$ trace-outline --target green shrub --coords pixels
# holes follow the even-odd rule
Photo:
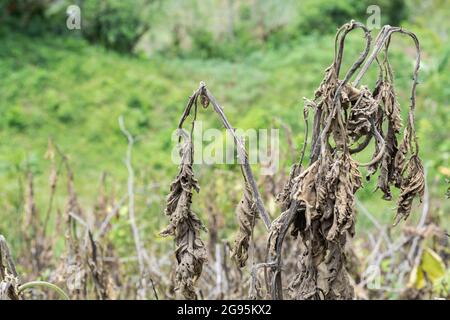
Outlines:
[[[349,1],[307,0],[301,3],[299,15],[299,22],[298,26],[301,33],[307,34],[312,33],[327,33],[335,31],[337,27],[352,19],[365,22],[370,15],[366,11],[369,6],[377,4],[380,8],[381,24],[399,25],[407,16],[407,8],[404,0],[353,0]]]
[[[105,1],[89,0],[84,0],[82,7],[82,30],[83,36],[93,43],[98,43],[121,52],[131,52],[139,39],[150,27],[146,14],[148,6],[151,1],[147,0],[126,1],[114,0]]]
[[[75,32],[75,34],[81,35],[90,41],[121,52],[131,52],[139,39],[150,27],[148,18],[149,6],[154,1],[150,0],[123,1],[117,0],[100,1],[94,0],[74,1],[64,0],[8,0],[0,4],[0,19],[13,30],[17,30],[32,35],[41,35],[46,32],[64,34],[68,32],[66,24],[67,15],[66,10],[69,5],[79,4],[81,11],[81,32]]]
[[[27,118],[23,110],[20,106],[16,105],[7,110],[5,114],[5,121],[7,126],[11,128],[15,129],[20,132],[25,130],[28,124],[27,122]]]

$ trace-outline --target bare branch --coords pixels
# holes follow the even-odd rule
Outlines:
[[[141,242],[138,228],[136,224],[135,211],[134,184],[134,171],[132,165],[132,150],[134,142],[134,139],[130,132],[126,128],[124,122],[123,116],[119,116],[119,125],[122,132],[126,137],[128,141],[128,145],[126,155],[125,162],[128,172],[128,207],[129,219],[132,230],[134,240],[137,254],[140,274],[140,278],[139,285],[137,293],[139,299],[146,299],[146,271],[144,261],[144,249]]]

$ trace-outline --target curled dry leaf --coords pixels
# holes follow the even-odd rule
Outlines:
[[[339,28],[335,42],[335,58],[333,64],[325,70],[324,78],[315,93],[315,99],[308,104],[315,112],[310,151],[310,165],[300,172],[294,170],[294,177],[290,178],[279,198],[282,206],[282,214],[274,221],[268,242],[268,263],[272,263],[272,297],[278,299],[282,297],[280,264],[281,244],[287,228],[291,226],[292,234],[300,238],[302,253],[299,259],[298,272],[293,278],[288,289],[292,297],[298,299],[352,299],[354,294],[347,275],[345,248],[347,238],[353,236],[356,218],[354,193],[362,186],[359,166],[369,167],[369,177],[379,171],[377,186],[384,192],[384,198],[389,201],[392,197],[390,188],[392,184],[401,189],[396,220],[408,218],[414,196],[422,196],[424,189],[423,169],[418,154],[418,146],[414,128],[415,89],[417,82],[417,74],[420,63],[420,51],[417,38],[411,33],[400,28],[384,26],[377,38],[375,47],[367,60],[371,40],[370,33],[364,25],[353,21]],[[411,104],[402,143],[398,146],[397,136],[402,128],[399,104],[394,90],[393,75],[388,58],[388,51],[391,35],[395,31],[413,38],[418,53],[411,96]],[[339,80],[345,38],[348,33],[358,28],[365,32],[366,47],[346,74],[343,80]],[[356,87],[374,59],[378,64],[381,72],[373,93],[365,86]],[[374,153],[370,162],[361,165],[351,157],[365,149],[374,140]],[[353,84],[347,83],[359,67],[362,67]],[[376,57],[384,47],[384,60]]]
[[[236,215],[238,220],[239,226],[239,230],[234,241],[234,245],[232,257],[234,258],[236,262],[239,267],[244,267],[248,258],[248,250],[253,230],[257,216],[256,205],[253,200],[250,186],[245,182],[244,192],[242,198],[237,207],[236,211]]]
[[[402,219],[407,219],[411,211],[412,204],[413,200],[416,196],[422,197],[424,193],[425,184],[423,167],[418,157],[416,156],[412,156],[409,161],[406,167],[406,177],[402,180],[400,197],[399,197],[397,213],[395,219],[395,225]]]
[[[295,179],[297,189],[293,196],[295,200],[305,203],[305,223],[304,228],[300,230],[300,239],[303,244],[303,259],[299,264],[299,272],[291,282],[290,289],[294,298],[299,299],[351,299],[353,294],[344,265],[345,255],[342,249],[348,233],[353,236],[356,216],[354,205],[354,194],[361,185],[361,178],[355,162],[347,154],[341,154],[334,159],[324,160],[320,159],[315,162]]]
[[[175,242],[177,247],[175,253],[178,264],[176,270],[176,284],[182,295],[187,299],[197,299],[194,285],[196,281],[200,276],[202,271],[203,265],[207,259],[207,252],[204,244],[199,235],[200,230],[206,230],[202,223],[191,209],[193,190],[199,191],[198,183],[194,176],[192,168],[192,160],[193,146],[190,138],[182,147],[182,161],[178,175],[171,185],[165,212],[170,218],[169,226],[161,232],[162,237],[171,235],[175,237]]]

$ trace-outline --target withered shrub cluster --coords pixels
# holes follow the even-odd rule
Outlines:
[[[193,156],[193,149],[192,140],[199,103],[206,109],[211,104],[225,128],[229,129],[237,146],[238,154],[241,165],[241,170],[244,180],[244,193],[237,209],[237,215],[239,223],[239,229],[233,251],[233,256],[238,265],[244,266],[248,257],[249,244],[256,217],[258,211],[268,229],[270,225],[270,219],[264,207],[251,170],[248,161],[248,157],[243,143],[235,133],[233,128],[227,119],[222,109],[204,83],[201,82],[199,87],[189,99],[188,103],[179,122],[178,129],[180,140],[186,141],[180,149],[181,157],[180,172],[171,185],[165,212],[171,218],[168,228],[160,233],[164,236],[173,234],[177,246],[176,255],[178,265],[176,271],[176,289],[187,299],[196,299],[197,295],[193,286],[200,276],[203,264],[207,259],[205,246],[200,238],[199,230],[206,230],[196,215],[191,210],[192,190],[199,191],[198,182],[194,179],[192,170]],[[190,115],[192,119],[192,126],[189,135],[183,130],[183,124]]]
[[[415,98],[420,56],[419,44],[415,35],[398,27],[384,26],[378,34],[370,56],[372,41],[371,33],[363,24],[351,21],[340,28],[336,34],[334,62],[325,70],[325,75],[312,100],[305,99],[304,113],[306,129],[306,139],[300,159],[294,166],[282,192],[278,197],[282,213],[271,223],[265,210],[248,163],[245,148],[241,140],[235,136],[244,182],[244,194],[237,208],[238,230],[233,253],[237,265],[242,268],[247,262],[249,245],[257,216],[261,217],[266,226],[270,228],[267,244],[266,261],[253,267],[266,269],[266,290],[272,299],[282,299],[286,290],[292,299],[353,299],[354,291],[347,274],[345,249],[348,239],[354,236],[356,219],[355,194],[362,185],[361,167],[368,167],[367,180],[377,173],[377,185],[386,201],[392,199],[391,187],[400,188],[395,224],[408,217],[415,197],[422,197],[424,190],[424,177],[414,125]],[[182,162],[179,174],[171,187],[166,213],[170,216],[170,227],[163,234],[173,234],[177,245],[177,282],[183,296],[188,299],[197,298],[193,285],[200,275],[205,258],[204,247],[199,234],[202,224],[191,211],[192,190],[199,190],[197,182],[193,177],[192,166],[192,129],[187,146],[182,148]],[[401,107],[395,94],[393,73],[388,56],[391,38],[394,33],[406,34],[413,40],[417,51],[408,115],[404,127],[401,115]],[[226,128],[234,133],[222,110],[204,84],[199,87],[190,98],[179,124],[179,130],[193,108],[193,127],[197,114],[197,99],[206,108],[211,103]],[[299,239],[298,271],[291,278],[287,287],[283,287],[282,275],[283,271],[282,254],[283,243],[289,230],[292,236]],[[364,50],[341,79],[341,68],[346,37],[351,31],[361,29],[366,40]],[[360,81],[375,60],[380,73],[374,89],[370,90],[368,85],[360,85]],[[354,156],[374,145],[373,157],[366,163],[359,163]],[[314,114],[311,141],[308,141],[308,114],[311,110]],[[309,143],[309,163],[304,169],[303,158]]]
[[[409,216],[414,198],[421,198],[425,187],[424,170],[421,163],[414,124],[415,99],[420,57],[419,43],[415,35],[401,28],[386,26],[381,29],[373,46],[370,31],[363,25],[353,21],[339,28],[335,41],[335,56],[312,100],[306,99],[303,113],[305,124],[305,143],[283,186],[273,178],[261,179],[266,195],[273,198],[278,187],[282,189],[277,198],[282,213],[272,222],[265,208],[249,163],[244,142],[236,134],[220,105],[203,82],[189,99],[178,125],[181,161],[178,174],[170,187],[165,213],[169,218],[169,224],[160,235],[174,237],[176,267],[170,279],[166,279],[164,267],[169,265],[170,258],[161,255],[161,264],[136,242],[139,264],[139,276],[131,277],[123,272],[123,265],[106,235],[127,197],[117,202],[105,193],[105,177],[103,177],[98,202],[92,213],[82,209],[75,190],[73,173],[66,156],[50,142],[47,154],[51,164],[49,203],[42,218],[34,200],[33,175],[27,171],[23,227],[24,249],[32,254],[19,256],[18,262],[32,280],[42,276],[64,289],[71,299],[85,299],[148,298],[146,283],[152,284],[154,297],[191,299],[206,298],[262,298],[283,299],[286,295],[293,299],[351,299],[355,297],[352,274],[358,277],[358,259],[349,245],[354,234],[356,221],[355,194],[362,186],[363,179],[360,167],[367,167],[367,179],[375,178],[385,200],[392,200],[392,188],[398,188],[400,192],[394,224]],[[224,126],[233,136],[237,150],[243,182],[240,202],[236,194],[236,213],[238,229],[232,244],[219,242],[219,211],[212,198],[207,205],[208,226],[211,230],[208,247],[202,239],[202,232],[207,229],[193,210],[193,196],[201,189],[194,175],[194,158],[193,135],[199,107],[213,109]],[[417,53],[407,119],[402,119],[402,109],[395,93],[394,78],[388,55],[393,33],[407,35],[414,41]],[[5,239],[0,235],[0,299],[57,298],[53,293],[35,290],[20,291],[21,284]],[[400,258],[404,260],[406,249],[409,260],[420,262],[419,245],[426,225],[424,217],[419,228],[403,238],[398,246],[385,239],[387,250],[381,254],[393,256],[392,247],[402,248]],[[345,41],[348,34],[357,29],[362,30],[366,42],[363,51],[345,74],[341,72]],[[62,171],[67,175],[67,199],[65,208],[55,216],[55,228],[52,235],[47,231],[55,195]],[[360,83],[368,69],[374,62],[378,65],[379,75],[373,89]],[[260,219],[269,232],[267,238],[255,238],[254,228]],[[56,240],[62,235],[66,238],[62,259],[55,259]],[[367,163],[359,163],[357,154],[373,148],[373,155]],[[192,121],[189,132],[182,128],[189,117]],[[305,154],[309,154],[309,164],[303,165]],[[310,129],[309,112],[314,115]],[[250,269],[249,273],[242,272],[245,267]],[[291,154],[294,148],[290,138]],[[129,188],[127,196],[133,195]],[[414,291],[415,296],[422,294]]]
[[[166,210],[166,214],[170,217],[170,225],[160,234],[164,236],[173,235],[176,241],[176,256],[178,264],[176,271],[176,281],[180,286],[181,293],[188,299],[195,299],[196,295],[194,287],[195,282],[201,274],[203,265],[206,260],[207,255],[205,245],[199,236],[199,232],[207,229],[191,209],[192,197],[193,191],[199,191],[198,183],[194,176],[192,169],[193,157],[193,147],[191,137],[185,137],[187,140],[181,151],[182,155],[182,163],[179,174],[175,180],[171,185],[171,192],[169,196]]]
[[[25,190],[25,213],[22,229],[24,244],[23,250],[32,254],[18,256],[18,262],[26,274],[25,280],[44,279],[65,291],[71,299],[119,299],[118,287],[122,278],[113,246],[105,235],[111,225],[108,223],[105,230],[100,231],[98,227],[106,220],[107,209],[111,204],[104,192],[104,177],[99,195],[99,200],[91,215],[85,214],[79,204],[74,184],[74,177],[67,157],[50,141],[46,155],[51,164],[49,203],[45,216],[41,217],[34,198],[34,193],[33,175],[29,170],[26,174],[27,182]],[[52,299],[60,297],[51,290],[32,288],[24,292],[18,292],[19,285],[23,284],[24,279],[19,279],[5,239],[0,236],[1,288],[0,299]],[[51,234],[48,227],[51,214],[54,210],[53,205],[55,195],[64,169],[67,175],[67,201],[63,212],[59,211],[55,218],[55,227]],[[61,238],[65,238],[65,245],[62,257],[55,255],[56,240]]]
[[[351,299],[354,295],[353,289],[349,282],[345,265],[345,246],[348,236],[353,237],[356,218],[354,193],[361,187],[361,174],[358,168],[364,166],[369,167],[368,179],[378,170],[378,187],[384,192],[384,199],[391,200],[391,185],[400,188],[401,192],[399,199],[395,223],[408,217],[414,196],[422,197],[424,189],[424,178],[423,169],[418,154],[418,146],[414,128],[415,89],[417,82],[417,74],[420,62],[420,52],[417,40],[414,35],[401,29],[387,26],[383,28],[377,38],[374,51],[358,74],[354,83],[350,85],[349,80],[366,58],[371,40],[369,31],[361,24],[352,22],[339,29],[336,38],[337,52],[333,63],[327,70],[324,79],[315,94],[314,100],[309,102],[315,113],[311,146],[310,163],[307,168],[293,179],[294,186],[291,192],[291,199],[305,205],[305,210],[297,212],[305,223],[298,229],[301,241],[305,248],[299,272],[289,286],[292,297],[300,299]],[[412,88],[410,109],[403,139],[398,147],[398,136],[402,127],[399,104],[394,90],[392,70],[388,58],[388,52],[391,36],[395,31],[412,36],[417,48],[417,59]],[[366,41],[366,48],[347,73],[342,81],[338,79],[343,53],[345,35],[357,28],[364,30]],[[384,58],[378,62],[380,70],[375,89],[371,93],[367,86],[356,87],[370,64],[377,55],[380,48],[384,48]],[[369,163],[359,163],[352,158],[354,154],[362,151],[369,146],[371,140],[375,140],[375,151]]]

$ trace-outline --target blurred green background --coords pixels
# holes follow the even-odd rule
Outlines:
[[[207,1],[179,0],[96,1],[92,0],[1,0],[0,5],[0,232],[15,242],[23,212],[25,172],[31,169],[35,178],[35,195],[38,208],[45,212],[49,190],[49,162],[45,157],[49,137],[68,155],[75,175],[75,185],[81,202],[89,209],[96,203],[102,173],[106,171],[108,191],[120,199],[126,192],[127,171],[123,161],[127,145],[118,125],[118,117],[123,114],[127,128],[138,138],[133,150],[133,165],[136,171],[137,213],[144,239],[148,243],[157,239],[156,234],[167,222],[162,213],[170,182],[178,168],[171,161],[173,131],[190,94],[203,79],[224,108],[232,125],[242,129],[278,127],[283,123],[291,128],[296,149],[300,150],[304,140],[302,113],[303,97],[312,97],[333,57],[335,30],[351,18],[365,23],[369,17],[367,6],[375,4],[381,8],[381,24],[400,25],[417,34],[422,46],[422,61],[417,101],[417,128],[434,212],[445,228],[449,226],[447,192],[450,169],[449,109],[450,83],[449,1],[354,0],[340,1],[211,0]],[[223,217],[222,238],[230,237],[229,228],[235,229],[234,209],[241,189],[238,167],[227,165],[205,166],[196,167],[202,190],[194,200],[194,206],[205,220],[205,206],[213,201]],[[403,110],[407,110],[415,52],[410,40],[396,35],[390,50],[399,99]],[[382,201],[380,193],[373,193],[375,185],[371,181],[357,196],[382,223],[392,223],[395,203]],[[348,67],[364,45],[360,33],[350,34],[343,64]],[[81,7],[81,30],[68,30],[66,26],[66,9],[72,3]],[[293,160],[290,156],[285,131],[280,130],[281,148],[280,175],[287,173]],[[111,232],[116,241],[131,244],[128,223],[119,221]],[[201,110],[200,116],[208,128],[222,128],[211,110]],[[64,207],[65,191],[63,187],[57,194],[56,208]],[[362,233],[372,225],[361,215],[357,227]],[[374,67],[363,82],[373,88],[376,72]],[[420,210],[417,205],[410,222],[416,221]],[[271,210],[273,218],[280,213],[276,210]]]

